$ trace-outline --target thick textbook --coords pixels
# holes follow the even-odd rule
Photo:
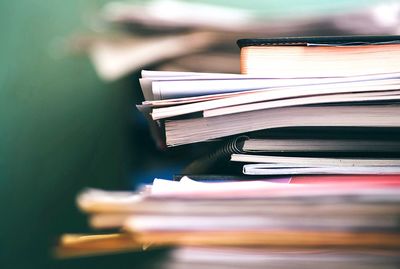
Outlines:
[[[291,77],[323,77],[346,76],[396,72],[400,69],[400,36],[342,36],[320,37],[294,37],[262,39],[243,39],[238,41],[241,51],[240,55],[241,65],[241,73],[246,74],[268,75],[272,76],[277,75]]]

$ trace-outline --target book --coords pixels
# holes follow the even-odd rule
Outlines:
[[[235,232],[229,231],[200,231],[198,232],[182,230],[174,232],[157,231],[141,232],[137,232],[132,224],[126,227],[130,232],[134,232],[138,241],[144,243],[151,242],[156,245],[167,246],[210,246],[221,247],[225,246],[242,247],[265,247],[287,249],[313,249],[336,248],[365,249],[369,250],[381,248],[394,250],[399,248],[400,235],[395,232],[385,232],[381,233],[348,231],[350,232],[337,232],[315,231],[308,232],[303,230],[294,231],[290,232],[286,231],[254,231],[248,230]]]
[[[324,167],[328,166],[333,167],[340,167],[375,166],[394,166],[392,167],[400,166],[400,159],[398,158],[391,159],[387,158],[353,158],[321,157],[301,157],[281,156],[253,154],[231,154],[231,161],[241,162],[260,163],[281,165],[284,167],[288,165],[291,165],[299,167]]]
[[[330,36],[326,37],[294,37],[259,39],[242,39],[237,42],[241,49],[240,56],[241,73],[246,74],[268,75],[273,76],[277,75],[289,77],[327,77],[361,75],[380,73],[389,73],[398,71],[400,67],[400,36]]]
[[[283,165],[253,164],[247,164],[243,166],[243,174],[248,175],[262,175],[266,176],[277,175],[303,175],[305,174],[310,175],[315,174],[319,175],[326,174],[352,174],[350,175],[361,174],[361,175],[370,174],[382,175],[399,174],[400,172],[400,167],[396,166],[361,166],[339,167],[334,167],[330,166],[324,167],[297,167],[294,165]]]
[[[243,174],[250,175],[286,175],[309,174],[394,174],[400,174],[400,159],[378,158],[364,158],[326,157],[301,157],[246,154],[231,154],[231,161],[250,163],[243,166]]]
[[[395,153],[400,151],[400,140],[390,139],[386,140],[362,138],[335,138],[337,139],[329,138],[312,138],[311,134],[309,138],[278,138],[274,137],[264,138],[252,138],[244,140],[242,151],[250,153],[274,152],[305,153],[303,152],[313,153],[317,152],[338,153],[342,152],[363,153],[372,152],[376,154],[385,152],[389,153],[391,152]]]
[[[169,146],[174,146],[204,141],[254,131],[287,127],[395,127],[400,127],[400,106],[395,104],[390,105],[374,105],[360,106],[356,105],[328,106],[299,106],[258,110],[246,112],[213,117],[201,117],[185,119],[173,119],[165,121],[165,126],[166,144]]]

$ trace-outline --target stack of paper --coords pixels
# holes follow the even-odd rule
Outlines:
[[[92,190],[85,191],[78,198],[78,206],[89,215],[91,226],[98,229],[111,228],[122,228],[126,235],[113,235],[113,240],[124,241],[116,246],[134,249],[139,245],[155,248],[166,246],[179,246],[180,248],[172,252],[172,260],[166,261],[164,265],[179,266],[187,262],[194,265],[208,264],[216,268],[232,265],[232,260],[218,257],[217,253],[224,253],[229,256],[236,252],[239,264],[246,262],[246,257],[256,259],[249,262],[248,267],[255,268],[269,264],[270,259],[277,258],[275,267],[280,264],[293,265],[302,260],[315,267],[324,260],[332,262],[329,266],[337,265],[349,266],[357,263],[360,268],[369,268],[369,263],[379,266],[392,266],[399,261],[396,252],[400,246],[400,239],[398,219],[400,215],[400,177],[396,175],[371,177],[354,176],[316,177],[312,176],[287,178],[280,183],[266,180],[216,183],[202,183],[183,177],[179,182],[157,179],[144,191],[135,193]],[[188,256],[182,259],[183,252]]]
[[[208,154],[191,162],[174,181],[158,179],[136,192],[109,192],[97,190],[88,190],[78,195],[79,208],[88,215],[92,228],[118,230],[122,233],[90,238],[68,237],[60,249],[61,255],[136,250],[141,246],[148,248],[173,247],[172,252],[162,264],[166,268],[319,268],[393,268],[399,263],[400,235],[400,135],[400,48],[398,36],[361,37],[292,38],[242,41],[238,45],[248,44],[241,59],[246,75],[214,73],[143,71],[140,82],[145,100],[138,107],[148,120],[158,145],[169,147],[208,141],[193,146],[213,149]],[[192,158],[189,150],[180,156],[188,161]],[[290,63],[288,74],[281,68]],[[362,66],[369,62],[374,66]]]

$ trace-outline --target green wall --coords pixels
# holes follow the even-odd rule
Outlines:
[[[77,192],[86,187],[119,188],[126,182],[131,163],[131,155],[128,151],[133,132],[129,111],[133,109],[132,91],[128,80],[106,85],[98,79],[91,64],[85,56],[67,54],[63,48],[63,39],[76,32],[84,31],[82,17],[85,11],[90,13],[98,3],[85,1],[55,1],[0,1],[0,8],[0,143],[0,177],[1,207],[0,268],[38,268],[53,267],[48,256],[49,246],[53,245],[58,235],[64,232],[83,232],[86,227],[85,218],[76,211],[74,200]]]

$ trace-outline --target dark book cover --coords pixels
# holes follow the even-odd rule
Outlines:
[[[306,46],[311,43],[314,44],[324,44],[347,45],[365,45],[380,44],[393,43],[395,44],[400,43],[400,35],[361,35],[359,36],[327,36],[291,37],[267,38],[256,38],[240,39],[236,42],[240,48],[244,47],[253,46],[282,46],[301,45]]]

